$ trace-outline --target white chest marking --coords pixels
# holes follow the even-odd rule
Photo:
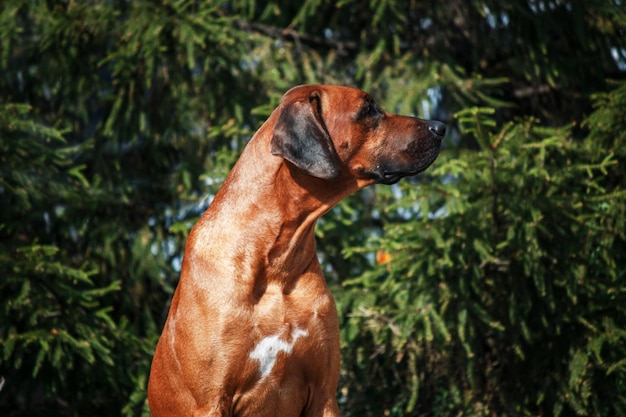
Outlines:
[[[291,332],[291,343],[281,339],[280,335],[273,335],[263,338],[255,347],[253,351],[249,354],[250,359],[254,359],[259,361],[259,366],[262,378],[263,378],[270,374],[275,364],[279,352],[285,352],[286,354],[290,354],[295,344],[300,337],[308,336],[308,331],[297,328]]]

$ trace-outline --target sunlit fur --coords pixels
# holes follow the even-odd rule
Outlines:
[[[413,118],[392,115],[372,106],[373,98],[357,89],[316,85],[296,87],[285,94],[280,105],[252,138],[212,203],[190,233],[185,250],[180,279],[153,361],[148,394],[152,416],[282,416],[338,416],[336,392],[340,362],[338,317],[333,299],[327,287],[316,255],[314,229],[316,220],[347,195],[374,182],[392,183],[407,175],[414,175],[429,166],[438,154],[442,135],[433,133],[428,122]],[[297,112],[284,120],[306,116],[317,128],[320,140],[331,140],[325,146],[332,154],[323,166],[309,160],[298,169],[300,152],[284,153],[295,161],[289,162],[280,156],[289,126],[275,126],[282,111]],[[276,129],[282,130],[281,142],[272,143]],[[305,104],[294,106],[289,104],[300,101]],[[325,176],[324,168],[334,171]],[[302,144],[311,139],[304,136]]]

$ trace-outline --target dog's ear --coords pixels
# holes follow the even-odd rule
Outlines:
[[[313,92],[306,101],[296,101],[286,104],[282,110],[275,125],[271,145],[271,151],[273,155],[282,157],[309,174],[319,178],[328,180],[337,178],[340,171],[340,161],[330,137],[325,127],[321,114],[320,98],[318,92]]]

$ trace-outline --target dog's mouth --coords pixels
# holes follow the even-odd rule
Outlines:
[[[415,171],[417,172],[399,173],[383,173],[377,180],[378,183],[387,185],[391,185],[396,183],[403,178],[407,177],[416,176],[423,171]]]
[[[424,167],[423,169],[409,171],[407,172],[382,172],[376,179],[377,182],[381,184],[390,185],[394,184],[401,180],[402,178],[415,176],[420,174],[428,167]]]
[[[432,133],[424,140],[412,140],[403,147],[402,151],[382,159],[374,166],[370,168],[363,168],[359,170],[359,177],[367,179],[371,179],[378,183],[389,185],[394,184],[403,178],[418,175],[424,171],[435,161],[439,154],[443,137],[445,133],[445,127],[442,123],[436,122],[437,129],[437,134]]]
[[[381,170],[363,171],[360,172],[362,178],[371,179],[378,183],[387,185],[391,185],[396,183],[402,179],[402,178],[414,176],[418,175],[424,171],[427,167],[427,165],[425,168],[407,171],[385,171]]]
[[[360,173],[363,178],[372,179],[378,183],[388,185],[394,184],[401,180],[402,178],[415,176],[420,174],[426,170],[434,161],[436,159],[437,153],[435,156],[418,164],[406,168],[400,167],[394,164],[390,164],[389,166],[378,166],[374,169],[368,170],[362,170]]]

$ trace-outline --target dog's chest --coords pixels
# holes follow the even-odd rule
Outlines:
[[[326,361],[334,348],[338,335],[336,309],[330,294],[326,292],[320,292],[311,300],[293,300],[293,292],[290,297],[268,295],[267,299],[260,302],[255,309],[252,320],[253,324],[252,330],[247,336],[250,342],[246,354],[247,369],[252,371],[251,378],[259,383],[270,383],[274,380],[282,380],[284,374],[316,374],[309,369],[312,359]]]
[[[281,356],[286,360],[293,354],[295,348],[298,344],[303,345],[308,343],[307,339],[310,338],[309,331],[305,329],[297,327],[293,327],[264,337],[257,342],[247,358],[251,361],[258,363],[261,380],[271,375],[276,366],[278,357]]]
[[[330,365],[338,367],[338,346],[334,330],[329,331],[327,323],[311,315],[308,321],[290,321],[281,325],[254,331],[249,335],[253,340],[246,353],[245,380],[235,397],[235,415],[238,410],[253,410],[249,415],[264,415],[269,412],[273,415],[300,415],[310,402],[313,388],[327,385],[328,371],[323,368]],[[268,411],[261,404],[273,404],[280,408],[272,412]]]

